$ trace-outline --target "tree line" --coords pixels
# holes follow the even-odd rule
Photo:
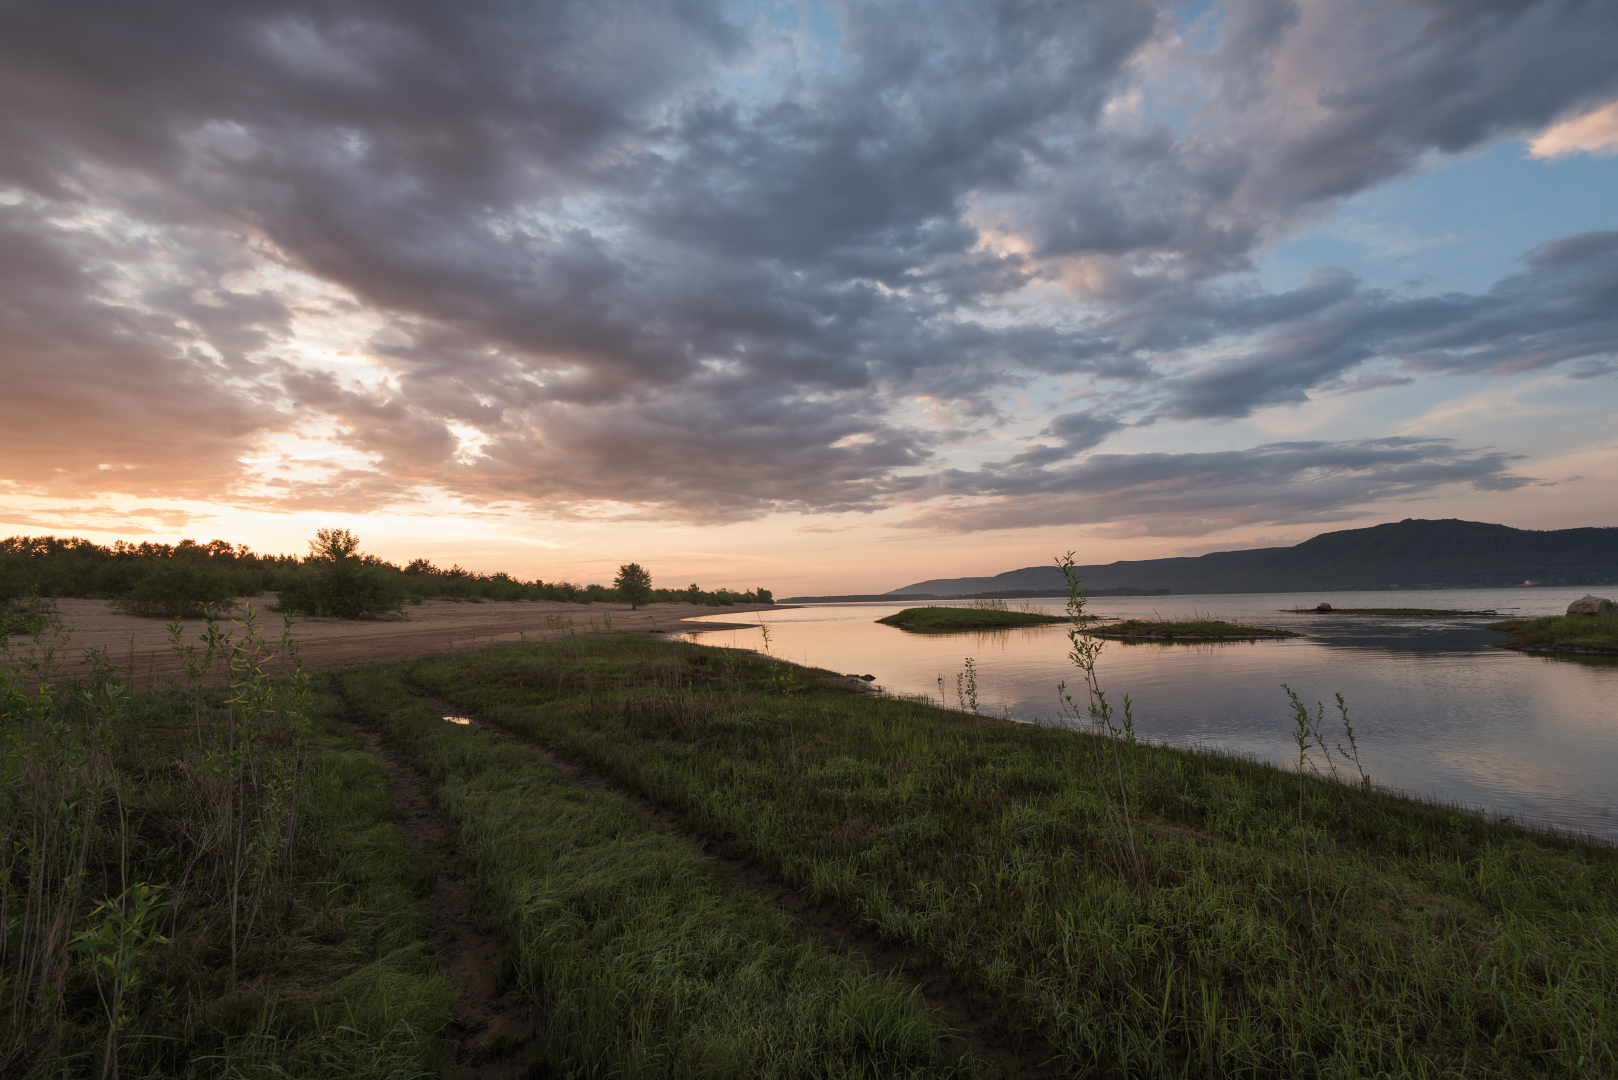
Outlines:
[[[115,542],[108,547],[80,537],[14,536],[0,541],[0,606],[10,607],[28,598],[104,598],[128,613],[169,618],[200,616],[205,604],[226,605],[240,598],[276,593],[280,609],[302,613],[351,617],[402,612],[405,605],[431,599],[652,603],[680,602],[714,606],[774,602],[768,588],[704,590],[694,583],[682,589],[652,588],[650,575],[635,563],[625,564],[613,586],[520,578],[504,572],[484,574],[453,565],[444,569],[421,557],[401,566],[359,550],[359,539],[348,529],[319,529],[307,556],[256,553],[247,546],[215,539],[203,545],[187,539],[177,544]]]

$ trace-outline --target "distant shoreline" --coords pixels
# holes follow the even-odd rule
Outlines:
[[[1258,589],[1184,590],[1116,588],[1085,590],[1086,598],[1111,597],[1294,595],[1395,592],[1400,593],[1538,589],[1556,590],[1613,587],[1605,581],[1564,584],[1521,583],[1500,585],[1457,585],[1393,587],[1340,587],[1309,589]],[[900,594],[862,594],[788,597],[776,602],[777,606],[788,604],[797,605],[851,603],[911,603],[919,601],[961,601],[983,599],[1066,599],[1066,591],[1040,590],[1012,590],[1000,592],[944,595],[918,593]]]

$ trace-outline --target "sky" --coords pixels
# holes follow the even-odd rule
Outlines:
[[[1480,520],[1533,529],[1618,525],[1618,10],[1612,0],[1337,0],[906,2],[189,2],[0,0],[0,532],[164,541],[220,539],[300,553],[319,526],[351,527],[370,553],[552,580],[607,581],[620,562],[641,561],[659,586],[770,587],[778,594],[885,591],[930,577],[996,574],[1074,550],[1081,564],[1296,543],[1322,532],[1414,517]]]

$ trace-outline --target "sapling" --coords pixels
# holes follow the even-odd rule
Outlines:
[[[1311,740],[1318,735],[1318,720],[1312,721],[1308,708],[1288,685],[1282,684],[1292,703],[1294,722],[1293,738],[1298,750],[1299,799],[1298,804],[1298,820],[1306,882],[1306,890],[1311,916],[1311,926],[1319,927],[1312,895],[1312,877],[1309,860],[1308,837],[1304,818],[1305,773],[1312,765],[1310,759]]]
[[[1069,720],[1076,724],[1085,716],[1094,734],[1106,738],[1110,746],[1118,793],[1115,806],[1100,755],[1094,757],[1098,782],[1113,828],[1122,836],[1116,843],[1126,874],[1140,884],[1145,884],[1145,869],[1134,836],[1129,794],[1130,783],[1124,771],[1122,746],[1127,745],[1131,752],[1130,778],[1133,774],[1133,750],[1137,743],[1132,714],[1132,703],[1127,693],[1123,698],[1123,717],[1120,723],[1100,684],[1095,669],[1095,663],[1105,643],[1090,632],[1097,618],[1086,611],[1086,599],[1076,567],[1074,551],[1055,559],[1067,585],[1068,601],[1066,608],[1073,627],[1067,632],[1071,644],[1069,659],[1084,677],[1088,700],[1082,707],[1074,703],[1064,681],[1058,684],[1059,701]]]
[[[972,657],[966,657],[964,663],[965,670],[956,676],[957,699],[961,711],[969,711],[975,715],[979,713],[979,704],[976,669]]]

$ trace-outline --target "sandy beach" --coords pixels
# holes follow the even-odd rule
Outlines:
[[[456,653],[495,645],[559,639],[574,634],[608,630],[635,632],[681,632],[757,624],[749,613],[772,610],[772,605],[740,605],[718,608],[695,604],[653,604],[632,612],[627,604],[526,601],[462,601],[430,598],[419,605],[406,605],[407,617],[363,620],[294,616],[292,630],[306,671],[328,671],[370,663]],[[156,689],[183,671],[163,620],[125,615],[110,608],[105,600],[61,599],[55,602],[69,636],[58,645],[52,669],[57,676],[70,676],[82,670],[81,661],[87,649],[103,649],[134,690]],[[246,603],[255,609],[259,632],[273,643],[282,635],[282,615],[267,608],[276,601],[272,593],[245,602],[221,625],[239,636]],[[14,638],[8,666],[18,666],[38,648],[30,638]],[[206,626],[201,619],[184,622],[184,642],[198,643]],[[687,622],[696,616],[735,615],[723,625]],[[272,673],[286,669],[280,661],[270,664]]]

